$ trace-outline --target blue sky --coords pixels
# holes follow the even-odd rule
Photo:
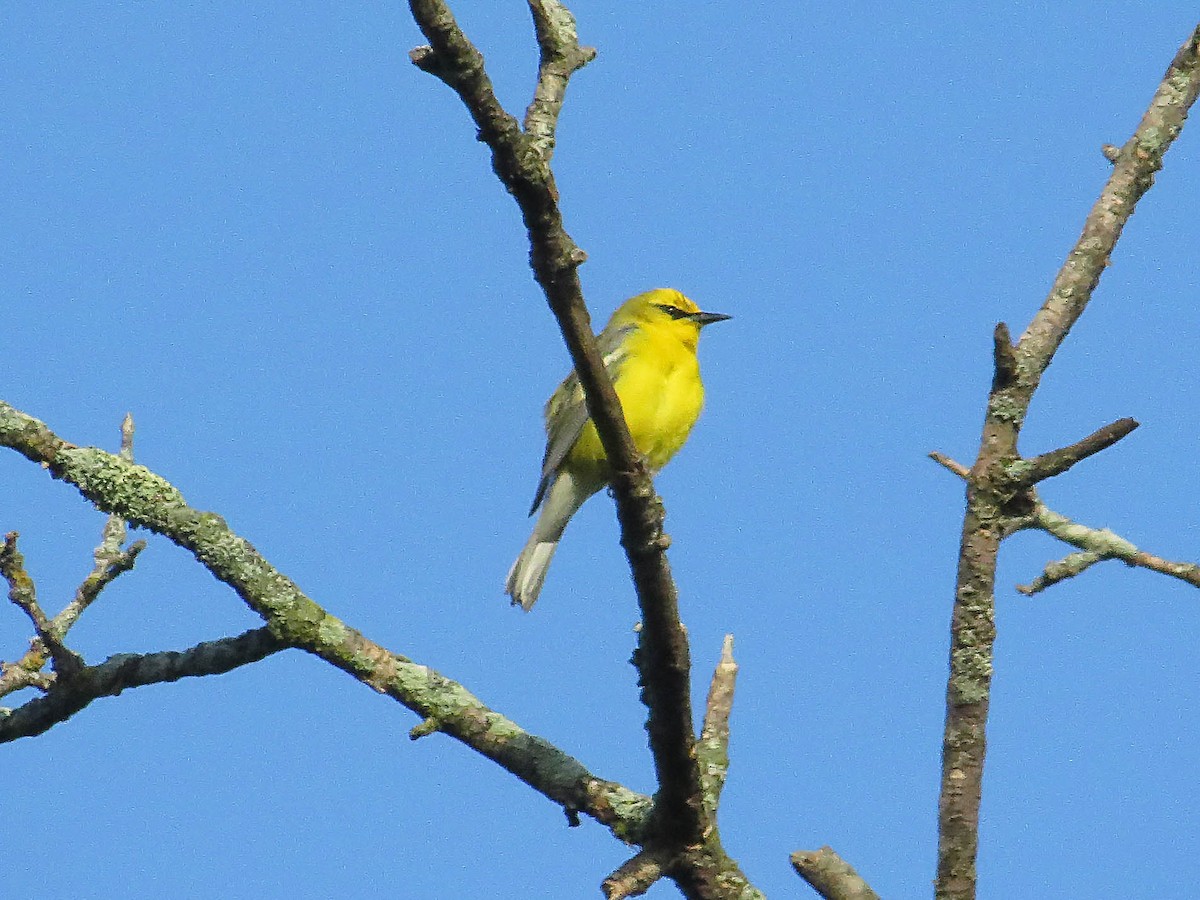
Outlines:
[[[1086,4],[614,4],[577,0],[581,36],[600,56],[572,81],[554,160],[568,229],[590,257],[581,274],[598,327],[621,299],[652,286],[672,286],[735,320],[707,331],[701,349],[709,404],[690,444],[659,480],[701,696],[727,631],[741,666],[721,827],[726,847],[769,895],[804,896],[786,854],[831,843],[890,899],[930,895],[948,627],[963,491],[926,453],[973,459],[990,373],[990,329],[1004,319],[1018,334],[1034,313],[1108,173],[1099,146],[1126,140],[1195,17],[1194,3]],[[534,613],[510,610],[501,584],[532,523],[525,518],[542,450],[540,405],[570,364],[528,268],[524,231],[456,97],[406,60],[420,37],[403,4],[9,4],[0,9],[0,291],[5,305],[0,396],[76,443],[116,447],[122,414],[135,413],[138,459],[173,482],[195,506],[217,511],[322,605],[392,649],[436,668],[605,777],[653,789],[630,655],[637,612],[608,499],[594,498],[571,525]],[[226,676],[135,690],[3,751],[5,892],[17,897],[231,897],[588,897],[628,853],[595,823],[569,830],[559,809],[446,737],[408,742],[411,714],[296,651]],[[1193,588],[1111,563],[1031,600],[1011,590],[1066,550],[1039,534],[1006,543],[999,572],[997,657],[980,856],[980,898],[1195,896],[1200,604]],[[1199,136],[1186,130],[1127,230],[1093,302],[1036,396],[1021,447],[1032,456],[1128,414],[1143,422],[1136,435],[1043,488],[1051,507],[1171,558],[1197,559],[1196,434]],[[91,662],[117,652],[180,648],[257,624],[238,599],[177,548],[153,537],[136,570],[109,589],[70,636]],[[103,516],[11,452],[0,456],[0,531],[17,530],[46,607],[57,611],[89,568]],[[511,110],[528,102],[536,51],[523,2],[454,4]],[[0,659],[19,656],[30,633],[26,620],[0,607]]]

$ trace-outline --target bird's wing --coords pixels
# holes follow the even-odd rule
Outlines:
[[[529,515],[537,509],[554,480],[561,465],[579,437],[589,417],[583,391],[576,372],[572,371],[551,396],[545,407],[547,442],[539,483]],[[609,379],[615,383],[627,354],[624,347],[625,339],[635,326],[629,325],[614,329],[606,328],[597,338],[597,348],[601,355]]]

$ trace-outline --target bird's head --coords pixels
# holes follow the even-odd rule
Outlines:
[[[682,342],[694,348],[698,341],[700,329],[708,324],[729,319],[729,315],[702,311],[693,301],[677,290],[660,288],[649,291],[627,300],[614,314],[610,324],[622,327],[631,325],[673,334]]]

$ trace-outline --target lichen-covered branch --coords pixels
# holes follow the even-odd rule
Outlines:
[[[59,634],[64,635],[105,588],[116,578],[132,569],[138,556],[146,547],[145,541],[136,541],[127,548],[123,547],[127,534],[126,523],[117,516],[109,516],[103,528],[101,541],[93,553],[94,567],[78,588],[73,599],[55,618],[53,624]],[[134,419],[128,412],[122,421],[119,457],[128,462],[133,462]]]
[[[939,817],[939,851],[935,892],[939,900],[969,900],[975,896],[979,814],[994,641],[994,588],[997,551],[1004,537],[1029,524],[1031,477],[1061,471],[1078,458],[1119,436],[1123,426],[1043,458],[1036,467],[1021,458],[1016,444],[1033,395],[1047,366],[1092,296],[1124,226],[1161,165],[1164,154],[1178,134],[1200,88],[1200,28],[1196,29],[1175,57],[1134,134],[1117,155],[1110,178],[1086,220],[1081,237],[1068,256],[1042,306],[1014,348],[1005,327],[998,325],[994,338],[994,378],[988,401],[979,454],[967,477],[967,493],[952,624]]]
[[[32,604],[26,611],[33,623],[37,636],[18,662],[0,664],[0,698],[28,686],[49,692],[59,676],[75,674],[84,664],[83,660],[65,645],[66,635],[84,612],[107,586],[122,574],[131,570],[146,544],[140,540],[123,549],[127,528],[119,517],[109,515],[102,531],[101,541],[93,553],[94,567],[77,589],[73,598],[57,615],[48,620],[33,596],[33,581],[23,568],[23,562],[16,550],[16,533],[9,535],[10,548],[6,546],[7,562],[16,561],[20,580],[26,581]],[[132,416],[127,413],[121,425],[121,458],[131,462],[134,427]],[[43,673],[48,655],[54,666],[54,672]]]
[[[17,546],[18,534],[10,531],[5,537],[0,549],[0,575],[9,584],[9,599],[24,612],[31,622],[37,637],[23,661],[5,672],[32,671],[26,661],[41,658],[43,665],[46,654],[51,659],[56,677],[71,676],[83,666],[82,659],[63,644],[61,633],[57,631],[37,600],[35,583],[24,567],[24,559]],[[35,680],[26,684],[37,684]]]
[[[623,900],[627,897],[644,895],[652,885],[662,877],[667,864],[662,853],[643,850],[629,859],[602,882],[602,891],[607,900]]]
[[[1049,563],[1041,575],[1028,585],[1020,585],[1016,589],[1027,595],[1035,594],[1059,582],[1079,574],[1096,563],[1108,560],[1119,560],[1129,565],[1143,568],[1176,578],[1195,587],[1200,587],[1200,564],[1170,561],[1141,550],[1131,542],[1107,529],[1095,529],[1077,523],[1039,503],[1035,504],[1032,525],[1081,550],[1055,562]]]
[[[1107,560],[1119,560],[1132,567],[1140,567],[1176,578],[1200,588],[1200,564],[1170,561],[1141,550],[1131,542],[1110,530],[1092,528],[1078,523],[1050,509],[1042,502],[1035,489],[1030,488],[1025,491],[1024,505],[1029,512],[1012,522],[1014,530],[1038,529],[1078,548],[1078,552],[1047,564],[1042,574],[1029,584],[1016,586],[1016,590],[1027,595],[1032,595],[1081,573],[1097,563]],[[929,454],[930,458],[965,480],[970,474],[968,469],[945,455],[935,451]]]
[[[426,667],[385,649],[324,610],[262,557],[249,542],[232,532],[220,516],[191,508],[177,489],[152,471],[95,448],[81,448],[62,440],[43,423],[0,401],[0,446],[9,447],[48,469],[51,475],[72,485],[103,511],[161,535],[191,553],[215,577],[231,587],[264,620],[277,642],[314,654],[436,724],[435,728],[488,757],[564,808],[581,811],[603,823],[624,840],[635,840],[643,828],[652,803],[647,797],[592,775],[581,763],[487,707],[463,686]]]
[[[698,770],[695,758],[690,691],[690,654],[678,611],[678,598],[665,553],[669,542],[663,530],[664,513],[647,470],[630,437],[618,400],[597,351],[576,268],[587,258],[565,231],[544,135],[526,133],[500,105],[485,72],[481,55],[459,28],[447,5],[439,0],[410,0],[410,9],[429,44],[411,52],[414,63],[452,87],[468,109],[491,153],[494,171],[519,205],[530,238],[532,270],[560,327],[613,473],[612,484],[624,546],[631,567],[642,615],[638,661],[644,700],[649,710],[647,727],[659,786],[655,822],[664,839],[681,846],[698,842],[705,831]],[[548,1],[532,5],[538,30],[559,28],[564,46],[574,43],[573,22],[556,10],[557,20],[548,13],[562,5]],[[534,99],[534,118],[551,108]],[[545,56],[546,39],[538,35]],[[582,66],[586,53],[575,58]]]

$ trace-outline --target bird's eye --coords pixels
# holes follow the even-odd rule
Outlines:
[[[674,319],[679,319],[687,317],[689,313],[675,306],[666,304],[655,304],[656,307]]]

